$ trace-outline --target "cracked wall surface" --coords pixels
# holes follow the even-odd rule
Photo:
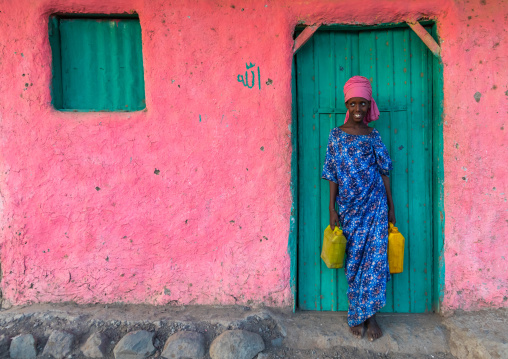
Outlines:
[[[291,71],[293,32],[298,23],[380,24],[430,18],[437,22],[442,48],[444,87],[444,145],[445,270],[443,309],[447,310],[507,306],[508,294],[505,249],[508,236],[506,214],[506,121],[508,109],[507,43],[506,38],[508,4],[501,1],[365,1],[358,3],[336,0],[288,1],[162,1],[34,0],[0,1],[0,126],[1,256],[3,297],[14,304],[73,301],[78,303],[227,304],[262,303],[279,306],[291,306],[290,259],[287,252],[291,203]],[[51,13],[126,13],[138,12],[142,33],[146,111],[126,113],[58,112],[51,105],[51,53],[48,38],[48,20]],[[259,71],[258,82],[251,89],[238,81],[252,62]]]

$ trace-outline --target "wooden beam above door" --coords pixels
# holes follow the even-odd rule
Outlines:
[[[318,24],[311,25],[306,27],[298,36],[294,41],[293,54],[294,55],[312,36],[319,28],[322,24],[323,23],[316,23]]]
[[[441,49],[440,47],[431,35],[431,34],[427,32],[423,26],[417,21],[410,22],[408,21],[407,23],[410,27],[425,44],[429,49],[437,58],[441,58]]]

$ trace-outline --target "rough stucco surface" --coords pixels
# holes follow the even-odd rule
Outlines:
[[[507,306],[506,237],[506,151],[507,82],[506,36],[508,4],[498,1],[364,1],[361,6],[349,1],[180,1],[172,3],[161,1],[0,1],[0,124],[1,256],[3,296],[12,303],[75,301],[79,303],[108,302],[195,304],[264,302],[269,305],[287,306],[293,302],[289,282],[290,259],[287,253],[291,202],[290,181],[291,68],[293,31],[298,22],[353,23],[371,24],[411,20],[425,16],[436,20],[441,38],[444,69],[445,268],[444,310]],[[55,111],[50,104],[51,62],[47,22],[53,12],[119,13],[137,11],[142,30],[147,111],[131,113],[67,113]],[[250,62],[260,69],[261,87],[246,88],[236,80]],[[482,93],[479,103],[473,97],[476,92]]]
[[[445,291],[443,307],[451,309],[460,308],[508,307],[508,251],[507,187],[508,169],[505,162],[508,157],[506,124],[508,117],[508,31],[508,3],[504,1],[490,1],[456,2],[456,7],[443,20],[443,39],[445,121],[444,128],[445,214],[446,218],[445,235]],[[475,95],[478,91],[481,95],[480,100],[476,102]]]

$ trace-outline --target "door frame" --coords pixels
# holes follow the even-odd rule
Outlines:
[[[441,60],[433,55],[432,59],[433,65],[432,104],[432,192],[433,206],[432,210],[433,254],[433,262],[432,285],[433,289],[432,308],[433,312],[440,312],[444,293],[445,266],[444,257],[444,230],[445,226],[444,195],[443,136],[443,124],[444,120],[443,103],[443,65]],[[291,72],[292,108],[291,139],[292,150],[291,159],[291,178],[290,187],[292,199],[288,245],[288,253],[290,257],[290,285],[293,297],[293,312],[297,310],[298,290],[298,193],[298,131],[295,60],[293,55]],[[391,23],[372,26],[337,25],[321,26],[322,30],[337,30],[354,31],[374,29],[390,29],[403,27],[410,28],[406,23]],[[432,25],[431,34],[438,43],[439,36],[436,23],[432,21],[424,21],[421,25]],[[297,26],[295,33],[302,29]]]

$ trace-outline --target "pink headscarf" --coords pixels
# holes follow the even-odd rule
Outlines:
[[[364,120],[366,124],[379,118],[380,113],[376,103],[372,97],[372,89],[370,81],[366,77],[360,76],[353,76],[346,82],[344,86],[344,90],[345,102],[352,98],[357,97],[361,97],[371,102],[370,108]],[[349,117],[349,113],[347,111],[344,124],[348,121]]]

